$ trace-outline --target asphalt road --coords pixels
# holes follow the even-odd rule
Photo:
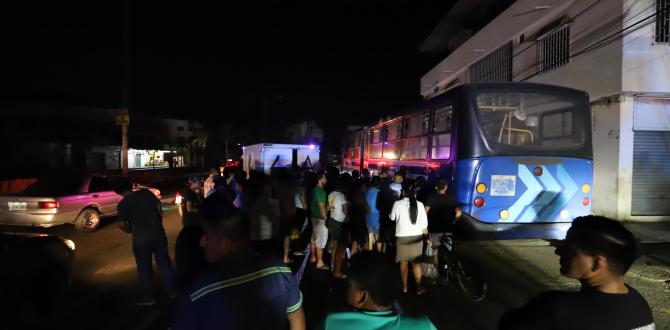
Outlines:
[[[159,296],[159,305],[149,308],[134,307],[137,290],[135,263],[132,253],[130,235],[121,232],[111,218],[98,231],[91,233],[76,232],[71,226],[29,230],[55,234],[71,239],[76,243],[76,256],[73,288],[51,318],[33,319],[30,323],[20,325],[16,329],[167,329],[173,308],[165,296]],[[467,256],[478,263],[483,269],[483,275],[489,283],[489,294],[486,300],[477,303],[469,301],[452,287],[430,287],[426,295],[418,297],[411,293],[401,299],[400,305],[407,313],[426,313],[439,329],[494,329],[501,314],[507,309],[522,304],[534,295],[548,288],[568,290],[576,290],[577,284],[560,276],[558,272],[558,261],[549,242],[535,240],[531,241],[516,241],[467,243],[457,247]],[[643,258],[633,266],[627,280],[647,298],[654,311],[658,329],[670,329],[670,267],[652,258]],[[302,290],[305,297],[305,307],[311,328],[317,326],[326,312],[342,306],[344,283],[331,280],[328,272],[307,268],[302,283]],[[173,210],[166,210],[164,219],[172,255],[176,236],[180,228],[179,214]],[[298,259],[293,268],[300,266]]]

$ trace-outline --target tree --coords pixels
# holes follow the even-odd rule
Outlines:
[[[305,121],[288,126],[285,131],[285,137],[292,143],[296,144],[300,144],[319,143],[323,141],[324,135],[324,131],[319,127],[315,121]]]

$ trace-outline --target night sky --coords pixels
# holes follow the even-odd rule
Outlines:
[[[284,124],[314,119],[331,135],[341,132],[348,124],[364,124],[398,111],[419,99],[419,78],[440,59],[419,54],[416,48],[452,6],[452,1],[272,1],[233,5],[226,2],[169,2],[130,1],[130,100],[131,112],[205,121],[211,124],[225,122],[256,132],[264,121],[270,136],[280,137]],[[102,0],[70,4],[58,2],[25,2],[1,9],[2,92],[2,100],[108,107],[118,107],[121,101],[122,71],[122,2]]]

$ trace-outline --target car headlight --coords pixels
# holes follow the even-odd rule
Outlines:
[[[63,239],[64,242],[69,249],[73,251],[75,250],[75,243],[71,240],[67,239]]]

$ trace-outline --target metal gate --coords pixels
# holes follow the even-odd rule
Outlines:
[[[632,208],[631,213],[635,216],[651,216],[670,215],[670,131],[635,131],[634,136],[632,194]]]

